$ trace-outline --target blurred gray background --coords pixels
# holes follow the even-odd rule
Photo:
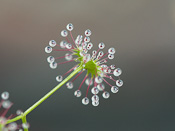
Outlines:
[[[74,26],[73,35],[75,37],[79,34],[84,34],[84,31],[89,28],[92,32],[91,40],[94,44],[93,49],[96,49],[99,42],[103,41],[106,45],[105,51],[112,46],[116,48],[115,61],[109,62],[109,65],[113,63],[122,68],[123,72],[121,79],[125,81],[118,94],[111,94],[110,98],[105,100],[100,96],[100,105],[96,108],[90,105],[86,106],[82,105],[81,99],[75,97],[73,93],[78,87],[82,80],[80,77],[74,84],[75,86],[73,90],[68,90],[65,85],[55,93],[47,100],[31,113],[27,118],[31,126],[30,131],[55,131],[59,130],[64,131],[154,131],[170,131],[175,130],[175,80],[175,69],[175,0],[94,0],[37,0],[33,1],[15,0],[1,0],[0,3],[0,81],[0,92],[6,91],[10,92],[10,100],[14,102],[14,106],[9,112],[14,114],[17,109],[25,110],[58,84],[55,80],[55,76],[64,73],[76,63],[73,63],[59,66],[57,70],[51,70],[46,61],[48,55],[44,51],[45,46],[47,46],[50,39],[55,39],[58,43],[63,39],[60,35],[60,31],[64,29],[67,24],[71,22]],[[65,52],[56,52],[53,56],[63,56]],[[83,85],[84,89],[88,87]]]

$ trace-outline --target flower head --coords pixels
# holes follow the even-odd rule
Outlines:
[[[5,93],[4,91],[1,95],[2,100],[0,102],[0,131],[2,130],[3,131],[13,131],[17,130],[22,131],[24,130],[21,128],[26,128],[26,124],[28,129],[29,125],[30,124],[26,123],[21,125],[19,125],[15,122],[13,122],[9,124],[5,123],[8,121],[6,120],[9,120],[17,116],[17,115],[21,115],[22,111],[21,110],[17,110],[16,114],[11,114],[10,116],[6,117],[7,114],[11,107],[12,107],[13,103],[9,100],[8,101],[9,95],[9,93],[5,91]]]
[[[74,41],[74,39],[72,33],[73,28],[74,28],[72,24],[71,23],[66,26],[67,30],[65,30],[61,31],[61,35],[66,39],[62,41],[58,45],[55,40],[53,40],[49,41],[49,46],[45,47],[45,51],[46,53],[50,53],[54,51],[64,51],[66,52],[65,56],[57,57],[49,56],[47,59],[50,65],[50,68],[54,69],[57,68],[60,64],[64,64],[75,61],[75,62],[79,63],[75,65],[63,75],[58,75],[55,79],[59,82],[61,82],[66,75],[80,67],[82,67],[82,68],[74,79],[68,82],[66,85],[68,89],[72,89],[74,85],[73,86],[73,82],[84,72],[87,72],[79,87],[73,94],[77,97],[81,97],[83,93],[81,91],[82,86],[84,82],[87,84],[87,90],[82,101],[83,104],[85,105],[89,104],[88,92],[91,90],[92,95],[91,99],[93,107],[94,106],[98,106],[99,104],[99,97],[98,95],[101,91],[102,93],[103,98],[107,99],[110,95],[108,91],[106,91],[105,86],[103,82],[107,84],[111,89],[112,94],[113,93],[117,93],[118,92],[120,87],[123,85],[123,81],[121,80],[119,76],[121,75],[122,71],[120,68],[116,68],[115,65],[107,65],[108,60],[110,60],[114,59],[115,50],[113,47],[109,48],[107,52],[105,54],[102,50],[105,48],[105,44],[101,41],[98,45],[98,49],[94,50],[90,53],[91,48],[92,49],[93,45],[90,41],[90,35],[92,34],[90,30],[88,28],[85,32],[85,36],[83,38],[83,35],[78,35]],[[58,64],[57,60],[62,58],[64,58],[68,61],[66,61],[59,63]],[[107,78],[115,82],[114,86],[109,83],[106,79]],[[69,32],[72,42],[68,39],[68,32]],[[62,49],[57,49],[57,47],[61,48]],[[117,81],[116,79],[115,77],[117,77]],[[90,90],[91,85],[92,87]]]

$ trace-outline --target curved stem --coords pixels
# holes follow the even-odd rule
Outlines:
[[[63,85],[68,81],[75,75],[80,71],[81,71],[83,67],[81,65],[74,71],[66,78],[59,84],[44,96],[42,98],[29,108],[22,114],[12,119],[8,120],[7,120],[6,124],[10,124],[9,123],[22,119],[25,115],[26,116],[37,107],[48,98],[56,91]]]
[[[26,116],[23,116],[22,118],[22,122],[23,124],[27,124]],[[28,128],[24,128],[24,131],[28,131]]]

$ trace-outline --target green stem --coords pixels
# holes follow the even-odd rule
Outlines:
[[[22,122],[23,124],[27,124],[26,116],[23,116],[22,118]],[[24,131],[28,131],[28,128],[24,128]]]
[[[29,108],[22,114],[21,115],[7,121],[6,124],[8,124],[12,122],[16,121],[23,118],[25,116],[26,116],[37,107],[49,97],[63,85],[68,81],[75,75],[80,71],[81,71],[83,67],[81,65],[74,71],[66,78],[59,84],[44,96],[42,98]]]

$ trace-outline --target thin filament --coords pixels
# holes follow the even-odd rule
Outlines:
[[[58,59],[65,58],[67,56],[71,56],[73,54],[68,54],[70,55],[66,55],[61,57],[54,58],[56,59]]]
[[[111,83],[110,85],[103,77],[103,79],[108,85],[112,87]]]
[[[71,81],[73,82],[84,72],[82,71]]]
[[[69,73],[77,67],[79,65],[77,65],[75,66],[66,72],[63,76],[67,75]]]
[[[73,41],[76,47],[75,41],[72,35],[71,31],[70,30],[70,34]]]
[[[87,89],[86,96],[87,97],[90,86],[90,85],[92,81],[92,77],[91,79]]]
[[[79,91],[81,87],[84,82],[88,76],[89,75],[86,75],[79,87],[78,89]]]

